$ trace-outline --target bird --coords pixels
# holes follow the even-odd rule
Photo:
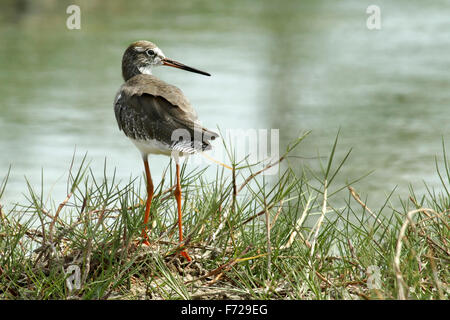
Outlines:
[[[179,158],[185,156],[205,151],[212,149],[211,141],[218,137],[218,134],[201,126],[196,113],[188,100],[180,89],[163,81],[152,75],[153,67],[167,66],[208,76],[212,76],[209,73],[193,68],[166,57],[162,50],[153,43],[145,40],[140,40],[130,44],[125,51],[122,58],[122,76],[124,81],[117,93],[114,100],[114,111],[119,129],[131,140],[141,153],[145,171],[147,195],[142,232],[143,244],[150,245],[148,233],[150,213],[154,190],[149,164],[149,155],[165,155],[173,158],[176,166],[176,183],[174,193],[177,205],[179,240],[181,244],[183,240],[180,170]],[[189,261],[193,261],[184,247],[179,253]]]

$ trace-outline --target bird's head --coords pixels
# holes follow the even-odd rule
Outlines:
[[[122,74],[125,81],[138,74],[152,74],[152,67],[165,65],[209,76],[210,74],[188,66],[176,61],[167,58],[161,50],[156,45],[149,41],[141,40],[133,43],[127,48],[123,56],[122,63]]]

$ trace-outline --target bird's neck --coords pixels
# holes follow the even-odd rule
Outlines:
[[[136,57],[126,52],[123,57],[122,62],[122,75],[125,81],[127,81],[133,77],[140,74],[152,74],[152,66],[150,65],[146,65],[140,64]]]
[[[144,67],[137,67],[136,65],[132,65],[126,66],[128,65],[123,65],[122,68],[122,75],[125,81],[126,81],[135,76],[141,74],[147,74],[151,75],[152,73],[152,69],[150,66]]]

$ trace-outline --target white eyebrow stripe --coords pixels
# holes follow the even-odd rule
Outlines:
[[[153,50],[157,55],[162,57],[165,58],[165,56],[161,50],[157,47],[156,46]]]
[[[139,52],[141,52],[145,51],[145,48],[141,47],[136,46],[138,47],[134,47],[135,50]]]

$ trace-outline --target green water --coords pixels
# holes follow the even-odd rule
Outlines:
[[[63,200],[67,172],[74,150],[79,160],[86,151],[94,169],[101,175],[105,156],[110,168],[117,167],[117,176],[125,181],[143,173],[139,153],[117,128],[112,107],[114,96],[122,82],[120,64],[123,51],[131,41],[145,39],[155,42],[167,56],[211,73],[211,78],[166,68],[155,69],[155,75],[181,88],[194,106],[205,126],[213,128],[279,128],[282,147],[300,133],[309,130],[313,132],[294,154],[305,157],[328,154],[339,127],[341,131],[338,159],[351,147],[353,152],[337,183],[341,183],[371,171],[376,171],[354,187],[376,205],[397,185],[397,195],[406,196],[409,182],[422,194],[424,181],[438,188],[439,181],[434,169],[434,157],[441,158],[441,137],[450,142],[450,1],[330,1],[110,1],[15,1],[1,0],[0,12],[0,179],[12,167],[10,182],[1,202],[21,201],[26,190],[25,175],[38,190],[42,168],[44,173],[44,192]],[[381,7],[382,30],[371,31],[366,28],[366,7],[375,3]],[[66,8],[71,3],[81,7],[81,30],[68,30]],[[168,159],[154,156],[151,161],[153,176],[157,180]],[[317,160],[299,160],[317,169]]]

